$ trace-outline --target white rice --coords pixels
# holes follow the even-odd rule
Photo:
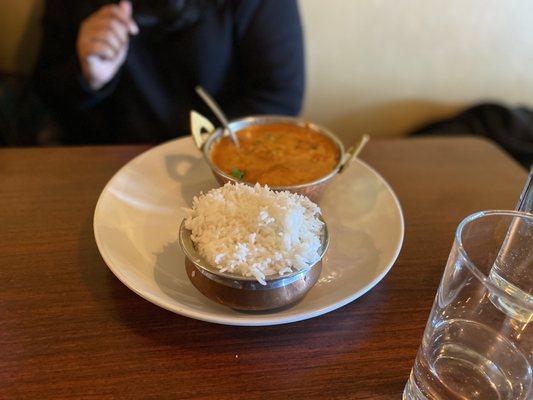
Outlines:
[[[192,232],[191,238],[200,255],[212,266],[221,271],[256,278],[261,284],[265,284],[265,278],[274,274],[284,275],[308,266],[319,260],[321,243],[320,239],[323,223],[317,218],[320,213],[320,208],[306,197],[286,192],[275,192],[258,184],[253,187],[241,183],[228,185],[212,190],[193,199],[192,209],[188,209],[184,226]]]

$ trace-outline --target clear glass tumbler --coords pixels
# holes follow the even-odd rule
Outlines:
[[[533,399],[532,376],[533,352],[533,214],[509,211],[488,211],[474,214],[462,221],[457,230],[453,247],[446,266],[411,374],[403,393],[403,399],[453,400],[457,399],[510,400]]]

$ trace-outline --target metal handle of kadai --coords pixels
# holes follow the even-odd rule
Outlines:
[[[205,117],[199,113],[194,110],[190,112],[190,126],[191,134],[195,143],[199,150],[202,150],[204,145],[209,137],[215,130],[214,125]]]
[[[370,139],[370,135],[364,134],[358,140],[358,141],[347,150],[345,157],[339,169],[339,174],[343,173],[346,169],[351,163],[353,159],[357,157],[362,150]]]

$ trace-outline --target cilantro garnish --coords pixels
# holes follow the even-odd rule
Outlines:
[[[236,178],[240,180],[241,180],[244,178],[245,174],[245,172],[235,167],[231,169],[231,175]]]

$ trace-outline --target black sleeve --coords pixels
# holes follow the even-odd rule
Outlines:
[[[241,0],[235,8],[235,33],[237,64],[241,74],[240,90],[241,92],[237,101],[226,106],[228,114],[234,117],[249,114],[282,114],[295,115],[300,112],[304,91],[304,49],[302,29],[296,0]]]
[[[71,113],[90,108],[97,104],[112,93],[116,85],[117,77],[100,90],[96,91],[91,90],[85,82],[81,74],[76,52],[76,39],[81,21],[97,9],[98,5],[89,2],[79,1],[74,2],[61,0],[47,0],[44,15],[42,22],[43,32],[41,51],[32,81],[35,90],[50,108],[58,114]]]

